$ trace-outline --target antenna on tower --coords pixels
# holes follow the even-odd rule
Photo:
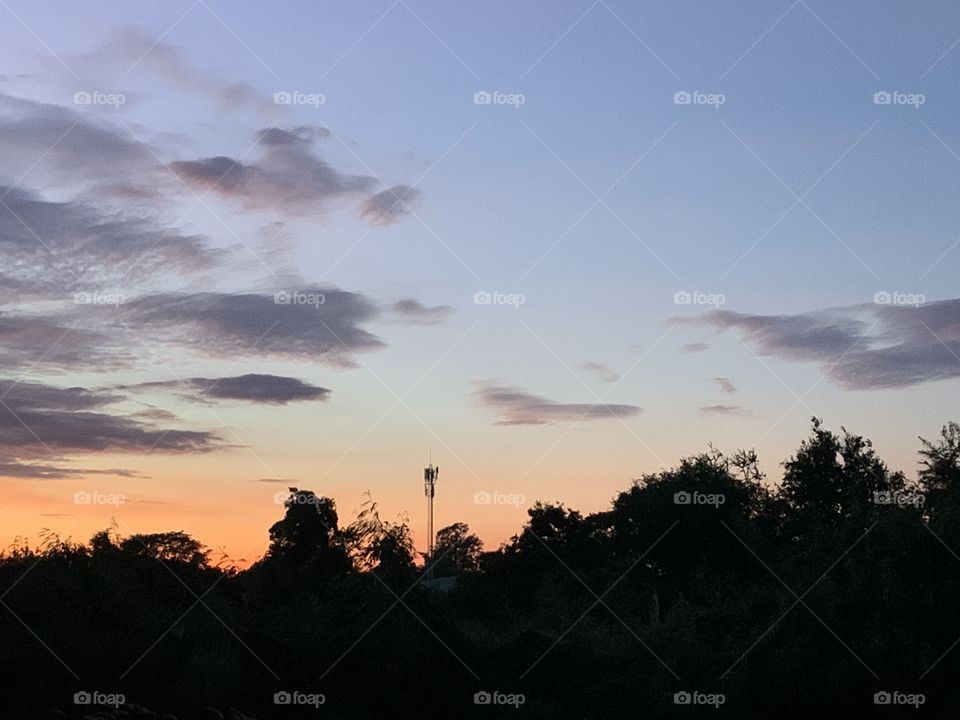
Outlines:
[[[433,509],[436,483],[439,475],[439,467],[432,466],[432,451],[431,449],[429,465],[424,469],[424,490],[427,501],[427,542],[428,544],[426,557],[427,567],[432,562],[435,548]],[[432,577],[432,570],[428,570],[428,575]]]

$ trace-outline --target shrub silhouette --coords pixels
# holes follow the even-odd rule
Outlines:
[[[440,530],[432,574],[460,576],[453,593],[425,589],[407,521],[386,521],[368,497],[351,523],[341,528],[335,502],[312,491],[292,487],[263,558],[244,571],[212,559],[200,541],[180,531],[122,536],[112,527],[81,544],[43,531],[35,547],[20,539],[0,555],[0,718],[196,718],[240,720],[298,717],[368,718],[398,716],[489,718],[506,709],[473,704],[476,692],[524,693],[523,714],[543,718],[679,717],[701,708],[679,708],[672,698],[681,691],[724,694],[725,702],[710,717],[872,716],[877,691],[924,693],[922,713],[909,706],[885,706],[887,717],[948,717],[955,706],[953,680],[960,667],[958,598],[960,576],[960,426],[950,423],[934,441],[922,440],[917,485],[883,464],[867,439],[845,431],[835,435],[814,418],[810,434],[783,466],[782,482],[767,481],[752,450],[725,455],[713,448],[632,482],[603,511],[585,515],[556,502],[537,501],[522,528],[498,549],[486,551],[464,522]],[[322,709],[274,703],[277,692],[325,695]],[[120,708],[73,703],[79,692],[123,694]]]

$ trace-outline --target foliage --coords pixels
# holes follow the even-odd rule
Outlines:
[[[423,586],[407,519],[384,520],[369,497],[348,527],[340,528],[335,502],[306,489],[291,488],[265,557],[244,571],[211,563],[209,549],[182,531],[121,536],[111,527],[82,544],[44,531],[37,546],[18,539],[0,558],[0,717],[257,719],[316,716],[316,711],[274,704],[275,692],[324,693],[328,717],[362,719],[387,715],[490,718],[498,711],[472,701],[479,690],[524,694],[523,713],[532,718],[595,718],[688,716],[672,700],[682,690],[724,694],[725,702],[711,717],[873,717],[873,695],[882,690],[924,694],[922,713],[909,706],[881,708],[885,717],[949,717],[955,705],[953,679],[960,668],[960,621],[955,600],[960,590],[960,426],[951,422],[934,441],[922,440],[917,485],[883,464],[869,441],[843,429],[836,435],[814,418],[810,434],[784,464],[782,482],[770,483],[751,449],[725,455],[713,448],[634,481],[603,511],[585,515],[558,503],[535,502],[517,535],[489,553],[463,522],[439,531],[433,576],[457,575],[456,590],[444,594]],[[73,694],[84,690],[123,693],[127,704],[118,709],[73,704]]]

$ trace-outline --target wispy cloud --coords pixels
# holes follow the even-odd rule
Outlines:
[[[454,307],[443,305],[429,307],[414,298],[404,298],[394,303],[391,307],[393,314],[399,319],[412,324],[427,325],[438,324],[445,321],[454,311]]]
[[[23,189],[0,186],[3,202],[0,206],[0,248],[5,259],[0,278],[7,295],[69,298],[69,293],[90,288],[117,290],[131,287],[142,281],[187,274],[212,269],[223,256],[222,252],[211,247],[208,238],[182,233],[135,214],[101,210],[85,203],[74,201],[50,201]]]
[[[109,411],[105,409],[124,400],[124,396],[112,391],[93,390],[81,387],[64,388],[41,383],[6,380],[0,382],[0,458],[6,465],[6,473],[15,473],[19,467],[21,477],[33,473],[34,477],[66,477],[70,471],[52,466],[25,466],[19,463],[24,460],[58,460],[70,455],[113,452],[124,453],[202,453],[225,447],[221,437],[210,431],[175,430]]]
[[[421,191],[407,185],[395,185],[369,197],[362,203],[361,214],[372,225],[388,225],[399,221],[402,217],[410,212],[413,204],[419,197]]]
[[[912,306],[870,303],[793,315],[760,315],[718,310],[696,318],[678,319],[679,322],[707,325],[723,330],[737,330],[756,353],[796,362],[811,362],[820,365],[829,378],[842,387],[856,390],[906,387],[960,376],[960,299],[951,299]]]
[[[192,401],[201,402],[212,400],[236,400],[264,404],[284,405],[291,402],[302,401],[325,401],[330,398],[331,390],[292,377],[252,373],[239,376],[217,378],[195,377],[177,380],[145,382],[134,385],[117,386],[117,389],[132,390],[154,390],[173,391],[179,396]]]
[[[608,366],[598,362],[590,361],[586,361],[579,364],[580,368],[588,371],[604,382],[616,382],[621,377],[618,373]]]
[[[328,287],[310,287],[282,296],[287,302],[278,302],[278,296],[254,293],[162,293],[142,297],[123,305],[124,318],[165,341],[217,357],[258,356],[270,355],[314,360],[341,367],[355,367],[354,354],[382,349],[384,343],[361,326],[379,315],[377,306],[363,295]]]
[[[737,392],[737,389],[730,379],[725,377],[716,377],[711,380],[719,387],[721,391],[728,394],[732,394]]]
[[[589,403],[563,403],[531,394],[522,389],[483,381],[475,392],[475,397],[481,405],[494,411],[500,417],[495,424],[504,425],[537,425],[560,421],[587,421],[634,417],[643,411],[636,405],[623,404]]]
[[[265,128],[258,133],[259,157],[249,164],[238,158],[219,156],[171,162],[169,167],[183,181],[197,190],[210,190],[224,197],[236,200],[246,209],[253,210],[280,208],[295,213],[310,213],[325,208],[328,201],[359,194],[369,189],[375,181],[371,177],[341,174],[312,151],[312,141],[321,134],[309,128],[300,128],[293,131],[282,131],[276,128]]]
[[[716,404],[703,406],[699,407],[700,414],[706,416],[729,415],[741,416],[750,415],[750,412],[738,405]]]

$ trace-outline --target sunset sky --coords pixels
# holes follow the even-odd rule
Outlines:
[[[98,2],[68,3],[0,1],[0,482],[2,545],[47,528],[82,541],[115,519],[121,533],[184,530],[239,561],[262,554],[269,525],[283,514],[274,496],[293,485],[335,498],[344,525],[370,492],[388,519],[406,513],[422,550],[425,521],[421,470],[430,458],[439,466],[436,527],[464,520],[492,549],[519,529],[532,501],[557,500],[585,512],[602,509],[633,479],[708,448],[756,447],[771,482],[807,431],[812,414],[871,438],[887,463],[913,477],[919,441],[958,417],[960,217],[960,6],[952,2],[637,3],[619,0],[454,4],[413,0],[354,3]]]

